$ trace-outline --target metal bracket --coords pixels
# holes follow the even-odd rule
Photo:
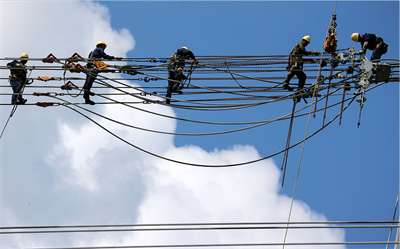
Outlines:
[[[365,54],[361,54],[360,59],[361,57],[361,66],[360,64],[361,74],[359,84],[363,89],[367,89],[371,83],[370,81],[372,74],[373,64],[366,58]]]

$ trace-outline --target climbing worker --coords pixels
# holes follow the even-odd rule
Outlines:
[[[11,104],[24,104],[28,101],[27,100],[22,98],[22,94],[23,88],[27,82],[27,71],[25,67],[25,65],[27,62],[29,57],[27,53],[23,52],[20,57],[21,59],[20,61],[16,60],[11,61],[13,62],[7,63],[7,67],[11,67],[10,70],[11,73],[9,77],[9,81],[13,91],[12,99],[11,100]]]
[[[304,48],[311,42],[311,37],[307,35],[303,37],[301,42],[297,43],[292,50],[289,55],[289,62],[287,68],[286,68],[289,72],[285,79],[283,83],[283,88],[293,92],[293,88],[289,86],[289,83],[292,77],[295,75],[298,77],[299,81],[298,86],[299,90],[304,88],[302,87],[304,87],[307,76],[306,75],[303,71],[303,64],[305,60],[301,59],[303,55],[308,55],[312,54],[316,55],[320,54],[319,52],[315,51],[308,51]]]
[[[369,49],[369,50],[373,50],[372,56],[371,56],[370,60],[377,60],[381,58],[382,54],[384,54],[387,52],[388,46],[383,40],[382,38],[375,35],[376,34],[371,34],[367,33],[363,35],[361,35],[358,33],[354,33],[351,35],[351,39],[355,42],[360,42],[361,44],[362,50],[356,53],[357,54],[366,54],[366,50]]]
[[[166,102],[168,105],[170,102],[170,98],[172,94],[172,92],[176,92],[180,94],[184,93],[180,90],[184,87],[183,86],[180,82],[188,78],[183,73],[185,65],[185,59],[193,59],[194,63],[198,64],[198,61],[192,51],[190,51],[187,47],[183,47],[179,49],[171,56],[170,64],[168,66],[168,79],[170,79],[168,82],[167,92],[166,97],[167,97]]]
[[[96,94],[90,91],[95,80],[98,74],[98,66],[95,65],[95,61],[91,61],[87,63],[87,68],[93,68],[94,70],[87,74],[86,80],[83,88],[84,90],[84,95],[83,95],[86,104],[95,105],[95,102],[91,101],[89,95],[93,96]],[[115,59],[120,60],[123,58],[121,57],[116,57],[108,55],[103,51],[108,47],[104,41],[98,41],[94,50],[90,52],[88,58],[91,59],[98,59],[100,58],[112,60]]]

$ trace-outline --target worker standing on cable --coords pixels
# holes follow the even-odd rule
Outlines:
[[[23,88],[27,82],[27,71],[25,67],[25,65],[27,62],[29,57],[27,53],[23,52],[20,57],[21,59],[20,61],[16,60],[11,61],[13,62],[7,63],[7,67],[11,67],[10,72],[9,81],[12,88],[13,92],[11,103],[12,104],[24,104],[28,101],[27,100],[22,98],[22,94]]]
[[[178,92],[176,93],[182,94],[182,90],[183,86],[180,82],[181,82],[187,78],[187,76],[183,74],[186,59],[193,59],[197,65],[198,61],[192,51],[190,51],[187,47],[183,47],[179,49],[171,56],[170,64],[168,66],[168,79],[170,79],[168,82],[167,92],[166,97],[167,97],[166,102],[168,105],[170,102],[170,98],[172,94],[172,92]]]
[[[90,61],[87,65],[88,70],[89,68],[94,69],[94,70],[88,73],[87,74],[86,80],[83,88],[84,90],[84,95],[83,95],[86,104],[95,105],[95,102],[91,101],[89,95],[93,96],[96,94],[90,91],[95,80],[98,74],[99,64],[96,65],[96,61]],[[104,41],[100,41],[96,43],[96,48],[92,51],[90,52],[88,58],[91,59],[107,59],[111,60],[116,59],[120,60],[123,58],[119,57],[116,57],[108,55],[103,51],[108,47]]]
[[[367,33],[363,35],[361,35],[358,33],[354,33],[351,35],[351,39],[355,42],[360,42],[361,44],[362,50],[356,53],[357,54],[366,54],[366,50],[369,49],[369,50],[373,50],[372,56],[371,56],[370,60],[378,60],[381,58],[382,54],[384,54],[387,52],[388,46],[386,43],[384,43],[383,39],[374,34],[371,34]]]
[[[289,72],[285,79],[283,83],[283,88],[293,92],[293,88],[289,86],[289,83],[293,76],[297,76],[299,80],[298,86],[299,90],[304,88],[302,87],[304,87],[307,76],[306,75],[303,71],[303,66],[304,60],[301,58],[305,55],[309,55],[313,54],[317,55],[321,53],[314,51],[308,51],[304,48],[311,42],[310,35],[309,37],[308,35],[303,37],[301,42],[297,43],[292,50],[289,55],[289,62],[287,68]]]

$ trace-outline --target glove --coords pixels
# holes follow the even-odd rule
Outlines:
[[[122,60],[122,57],[115,57],[116,60]]]
[[[360,55],[364,53],[363,49],[362,51],[361,49],[360,51],[355,53],[356,55]]]

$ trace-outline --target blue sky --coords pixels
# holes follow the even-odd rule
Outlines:
[[[335,5],[335,1],[255,1],[187,2],[177,1],[175,2],[101,2],[109,7],[112,16],[111,21],[116,28],[127,28],[132,31],[136,42],[135,49],[128,53],[128,57],[167,57],[181,46],[187,46],[197,55],[275,55],[288,54],[294,45],[305,35],[310,35],[312,40],[306,49],[320,52]],[[399,184],[399,124],[399,95],[398,84],[391,83],[368,93],[366,102],[362,113],[361,126],[357,128],[359,106],[356,102],[344,115],[341,127],[337,121],[306,143],[296,198],[304,201],[333,220],[386,220],[392,217]],[[399,1],[338,1],[336,8],[338,48],[354,47],[360,51],[360,44],[355,44],[349,37],[354,32],[363,33],[374,33],[382,37],[389,46],[389,51],[383,58],[399,58]],[[284,147],[289,123],[287,122],[272,127],[258,128],[248,131],[214,137],[175,137],[176,145],[196,144],[208,150],[216,148],[225,148],[237,143],[254,145],[261,155],[267,155],[271,152]],[[287,175],[282,192],[291,196],[301,151],[299,146],[290,152]],[[240,114],[242,121],[269,119],[263,113],[263,108]],[[304,138],[306,120],[295,120],[293,142]],[[311,130],[322,124],[322,114],[318,114],[316,119],[311,119]],[[178,130],[189,131],[193,129],[193,124],[178,123]],[[195,117],[200,114],[177,110],[178,116]],[[287,113],[291,111],[291,104],[282,104],[277,111]],[[353,235],[360,239],[365,236],[364,231],[350,231],[348,236]],[[282,154],[274,158],[279,166],[282,160]],[[388,231],[374,231],[376,238]],[[218,115],[227,116],[232,114],[219,113]],[[372,52],[368,50],[368,59]]]
[[[106,52],[112,55],[133,58],[151,58],[168,57],[180,47],[186,46],[198,56],[213,55],[286,55],[304,35],[311,35],[311,43],[307,46],[308,50],[322,51],[322,46],[335,5],[333,1],[97,1],[108,9],[90,8],[94,16],[83,17],[82,12],[76,12],[76,18],[81,22],[56,30],[63,20],[54,21],[54,30],[48,30],[49,37],[39,36],[36,41],[42,43],[37,50],[24,40],[22,34],[14,34],[20,41],[12,52],[5,45],[1,45],[1,57],[11,57],[23,50],[36,57],[45,57],[50,52],[60,57],[67,57],[76,52],[86,56],[96,40],[103,40],[109,45]],[[109,142],[114,154],[100,153],[107,150],[99,145],[98,158],[87,158],[87,164],[101,165],[100,161],[125,165],[134,156],[143,157],[135,170],[126,167],[111,173],[115,178],[106,179],[107,186],[132,173],[132,178],[124,184],[136,190],[114,188],[121,194],[115,196],[107,191],[79,190],[80,179],[94,179],[105,172],[104,168],[91,176],[81,172],[74,178],[68,178],[76,168],[73,161],[80,155],[70,154],[62,155],[62,148],[73,151],[75,147],[92,152],[91,147],[85,147],[89,141],[82,141],[83,134],[100,130],[90,129],[82,118],[66,110],[30,108],[19,108],[17,115],[13,117],[4,137],[1,141],[3,213],[14,208],[16,218],[5,221],[7,225],[13,224],[34,225],[52,224],[63,225],[67,221],[80,221],[84,223],[137,222],[138,214],[127,218],[124,211],[114,220],[107,217],[87,216],[77,211],[85,203],[88,211],[97,202],[104,204],[105,211],[114,207],[100,197],[109,196],[115,203],[137,208],[139,204],[151,191],[146,189],[146,174],[150,170],[140,167],[153,160],[103,134],[93,134]],[[399,187],[399,83],[392,82],[367,92],[360,125],[357,129],[360,106],[355,102],[345,111],[340,127],[337,120],[306,142],[300,172],[295,199],[307,204],[311,209],[332,221],[391,220]],[[360,43],[356,44],[349,38],[353,32],[378,34],[390,46],[383,58],[399,59],[399,1],[338,1],[336,9],[338,48],[354,47],[360,51]],[[277,152],[285,147],[289,121],[282,121],[245,131],[222,135],[197,137],[187,136],[166,137],[149,134],[139,135],[138,142],[159,152],[171,145],[177,148],[196,146],[211,154],[215,150],[234,150],[237,145],[252,145],[261,157]],[[215,121],[250,121],[271,119],[291,112],[292,104],[290,100],[285,102],[237,111],[210,112],[156,109],[183,118]],[[20,195],[38,197],[45,200],[55,198],[63,205],[70,207],[72,211],[67,211],[64,218],[56,218],[58,204],[52,203],[50,209],[52,219],[43,219],[47,214],[41,209],[28,209],[19,204],[26,201],[13,198]],[[218,131],[225,128],[181,122],[174,124],[167,123],[165,128],[150,116],[146,121],[138,120],[132,115],[133,122],[178,132],[203,132]],[[279,187],[278,193],[291,198],[301,153],[301,145],[290,151],[284,187]],[[348,229],[346,233],[346,241],[386,240],[389,232],[385,229],[375,230]],[[292,142],[303,140],[307,122],[307,117],[294,120]],[[110,32],[104,24],[102,32],[84,29],[86,21],[89,28],[98,26],[96,13],[109,12],[99,19],[110,24]],[[318,113],[316,117],[310,119],[309,135],[322,126],[322,114]],[[33,137],[31,146],[17,144],[15,136],[19,139]],[[50,3],[38,3],[32,1],[39,11],[44,11],[41,5],[61,11]],[[29,32],[40,33],[40,27],[21,23]],[[10,108],[2,105],[2,126],[8,117]],[[14,164],[17,153],[27,153],[22,164]],[[280,168],[283,154],[273,157],[273,162]],[[328,120],[338,113],[337,107],[328,110]],[[167,169],[167,163],[161,163],[154,172],[161,172]],[[79,199],[74,200],[72,191],[83,191]],[[4,32],[2,44],[13,44]],[[209,86],[220,82],[195,82],[202,86]],[[119,196],[133,196],[127,205]],[[112,110],[102,110],[97,105],[92,109],[112,114]],[[75,9],[60,13],[65,19]],[[20,176],[21,172],[30,172],[30,178]],[[34,22],[49,24],[42,14],[43,20]],[[28,102],[34,102],[38,99],[28,96]],[[76,37],[71,26],[77,27]],[[29,127],[22,126],[29,119]],[[134,140],[138,138],[122,132]],[[4,12],[10,6],[3,4]],[[1,72],[3,77],[7,77],[7,72]],[[367,51],[367,58],[371,55],[372,51]],[[61,130],[70,132],[61,135]],[[242,84],[252,84],[247,80]],[[264,201],[259,205],[269,205]],[[39,207],[46,205],[44,200]],[[42,120],[46,120],[46,129]],[[144,82],[134,82],[140,85]],[[208,174],[214,174],[210,169]]]

